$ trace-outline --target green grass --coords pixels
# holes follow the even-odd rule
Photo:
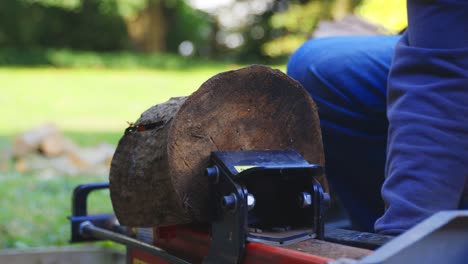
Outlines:
[[[0,207],[0,248],[16,248],[35,247],[51,245],[64,245],[69,243],[70,235],[70,228],[66,218],[71,214],[71,195],[73,188],[80,184],[92,182],[98,182],[107,181],[106,178],[91,176],[69,177],[59,177],[52,179],[44,179],[38,176],[30,175],[22,175],[12,172],[3,175],[0,179],[1,206]],[[90,195],[89,200],[89,213],[107,213],[112,211],[108,191],[99,191]]]
[[[90,145],[106,142],[116,145],[127,125],[126,121],[135,121],[143,111],[155,104],[165,101],[171,97],[189,95],[210,77],[220,72],[241,67],[228,64],[204,65],[195,67],[143,68],[110,69],[90,68],[0,68],[0,104],[1,108],[0,129],[0,153],[10,148],[13,137],[20,132],[46,122],[53,122],[75,141],[82,145]],[[16,173],[11,168],[0,172],[0,248],[17,248],[59,245],[67,245],[69,240],[69,224],[66,218],[70,213],[71,194],[74,187],[83,183],[107,181],[107,177],[99,177],[91,175],[68,177],[43,178],[38,175],[25,175]],[[112,211],[108,192],[93,194],[89,203],[92,213]]]
[[[94,132],[99,131],[122,131],[127,125],[126,121],[135,121],[143,111],[155,104],[163,102],[174,96],[185,96],[190,94],[194,91],[206,80],[217,72],[229,69],[226,65],[224,68],[181,70],[168,71],[150,70],[62,69],[45,68],[33,69],[0,68],[0,104],[2,108],[2,117],[0,121],[0,135],[9,134],[27,129],[45,122],[53,122],[59,125],[62,129],[73,132],[78,131]]]

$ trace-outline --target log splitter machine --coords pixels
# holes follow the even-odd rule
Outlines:
[[[218,151],[212,153],[210,163],[205,172],[211,183],[212,221],[207,225],[199,224],[152,228],[129,228],[121,226],[113,214],[87,215],[86,202],[88,194],[94,190],[108,188],[108,183],[89,184],[77,186],[73,194],[71,223],[72,231],[72,242],[88,241],[103,238],[120,242],[127,245],[130,249],[147,249],[159,244],[177,244],[182,237],[192,234],[203,242],[195,244],[199,250],[201,245],[206,245],[204,249],[191,253],[190,248],[172,248],[165,252],[189,253],[185,258],[193,261],[207,263],[241,263],[248,255],[250,243],[265,250],[293,244],[313,238],[323,239],[324,231],[323,216],[329,200],[329,195],[323,191],[322,187],[315,177],[323,174],[323,168],[315,164],[310,164],[293,150],[279,150],[277,151]],[[98,235],[99,231],[110,236]]]
[[[109,240],[126,245],[128,263],[140,264],[145,263],[263,263],[267,264],[280,263],[328,263],[334,259],[329,253],[325,256],[310,249],[321,248],[321,250],[351,252],[356,259],[368,255],[378,260],[371,262],[362,262],[367,258],[358,263],[412,263],[403,260],[415,260],[413,255],[406,256],[399,251],[419,245],[421,240],[413,241],[402,249],[403,242],[399,242],[382,253],[369,251],[389,242],[392,237],[354,231],[334,229],[327,229],[328,236],[324,230],[324,214],[330,199],[316,178],[323,173],[322,166],[306,162],[301,155],[291,150],[266,151],[221,151],[213,152],[205,174],[211,182],[212,221],[208,223],[163,227],[126,227],[119,224],[114,214],[87,215],[87,197],[91,191],[108,188],[108,183],[87,184],[78,186],[73,193],[71,222],[71,242]],[[444,221],[439,219],[439,226],[432,221],[432,228],[417,231],[419,235],[433,233],[454,219],[463,219],[465,226],[468,219],[468,213],[461,218],[459,213],[448,218]],[[392,262],[391,256],[404,257],[402,262]],[[462,229],[461,235],[466,235],[468,229]],[[463,255],[462,247],[456,253]],[[324,239],[334,243],[322,242]],[[393,249],[396,253],[388,254]],[[344,253],[338,256],[349,256]]]

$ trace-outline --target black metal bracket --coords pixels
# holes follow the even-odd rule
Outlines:
[[[241,263],[244,256],[246,243],[252,241],[279,246],[311,238],[323,238],[323,219],[328,197],[315,177],[323,173],[322,168],[318,165],[307,163],[297,152],[284,150],[280,151],[244,151],[212,152],[211,167],[207,168],[206,173],[212,183],[211,188],[213,215],[211,234],[211,245],[209,253],[203,263]],[[72,213],[70,217],[72,238],[71,242],[93,241],[103,239],[108,239],[154,252],[162,256],[167,257],[163,251],[151,245],[142,243],[128,236],[119,235],[127,233],[125,227],[119,226],[116,217],[112,214],[87,215],[87,200],[90,193],[96,190],[109,188],[109,183],[95,183],[78,186],[74,191],[72,202]]]
[[[454,210],[452,211],[441,211],[434,214],[412,228],[389,241],[372,253],[360,260],[357,264],[389,264],[412,263],[439,264],[437,263],[467,263],[468,235],[468,210]]]
[[[114,214],[109,214],[87,215],[87,200],[90,193],[97,190],[105,189],[109,188],[109,182],[103,183],[95,183],[80,185],[75,188],[73,193],[72,200],[72,214],[69,218],[71,225],[71,242],[95,241],[100,240],[92,236],[86,235],[82,232],[81,228],[81,224],[87,221],[91,223],[96,226],[105,228],[110,230],[118,228],[117,220]]]
[[[249,241],[279,246],[312,238],[322,239],[324,235],[323,217],[329,200],[328,194],[324,193],[320,183],[314,178],[323,173],[322,167],[315,164],[309,164],[296,151],[286,150],[279,151],[238,151],[212,152],[211,167],[207,168],[206,175],[212,183],[212,198],[213,218],[211,232],[212,241],[209,253],[203,263],[241,263],[244,256],[245,245]]]
[[[71,242],[82,242],[89,241],[108,240],[123,244],[129,247],[139,249],[159,257],[172,263],[183,264],[188,264],[189,262],[172,255],[164,250],[147,243],[143,242],[131,237],[131,233],[125,226],[120,226],[114,214],[107,214],[87,215],[87,199],[90,193],[94,191],[109,188],[109,183],[105,183],[95,183],[80,185],[74,189],[72,200],[72,216],[69,217],[71,224]]]
[[[210,263],[214,264],[221,263],[238,263],[242,259],[245,246],[247,227],[247,204],[246,199],[248,194],[245,189],[223,173],[220,173],[217,179],[217,188],[213,191],[214,197],[220,204],[213,207],[216,220],[211,223],[211,236],[212,240],[209,255],[205,258],[204,263]],[[217,199],[222,197],[222,200]]]

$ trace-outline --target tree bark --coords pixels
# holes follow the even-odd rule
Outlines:
[[[210,152],[218,150],[245,150],[294,149],[308,161],[312,163],[324,164],[324,158],[318,114],[313,100],[300,84],[279,71],[264,66],[254,65],[243,69],[218,74],[207,81],[194,93],[188,97],[173,98],[166,103],[154,106],[142,114],[135,126],[150,124],[156,126],[149,130],[125,133],[120,141],[111,163],[110,180],[110,191],[114,210],[121,224],[129,226],[159,226],[188,223],[195,221],[207,221],[209,214],[208,201],[209,183],[203,172],[209,163]],[[320,180],[326,189],[326,181],[323,175]]]
[[[164,12],[164,7],[162,1],[150,1],[147,7],[139,13],[136,17],[126,20],[127,28],[130,38],[134,46],[138,51],[147,52],[160,52],[166,50],[166,34],[168,29]]]

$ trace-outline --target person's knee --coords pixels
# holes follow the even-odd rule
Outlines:
[[[350,94],[356,85],[357,76],[353,72],[356,67],[355,64],[359,63],[359,52],[356,52],[356,48],[353,44],[353,37],[333,37],[331,38],[321,38],[308,41],[301,46],[291,57],[288,64],[288,74],[294,79],[301,83],[313,98],[319,107],[321,116],[326,117],[336,112],[341,112],[341,109],[353,110],[358,103],[350,103]]]
[[[339,37],[320,38],[311,40],[304,43],[290,58],[287,69],[288,74],[300,82],[305,81],[311,74],[320,75],[321,78],[336,80],[337,79],[341,80],[356,77],[364,77],[386,79],[389,67],[392,59],[394,47],[400,36],[345,36]]]
[[[346,37],[335,37],[315,39],[305,42],[291,57],[288,64],[288,74],[294,79],[300,82],[312,96],[321,108],[322,112],[331,107],[342,116],[342,109],[353,112],[353,115],[380,117],[385,114],[386,86],[386,81],[392,58],[394,46],[398,40],[399,36],[348,36]]]
[[[311,81],[311,75],[319,75],[318,78],[326,82],[329,79],[334,77],[344,71],[346,67],[352,67],[352,62],[356,61],[353,57],[360,55],[355,52],[355,48],[349,43],[350,37],[333,37],[331,38],[323,38],[310,40],[303,44],[290,58],[287,68],[287,73],[294,79],[305,85]],[[308,89],[313,87],[305,87]],[[306,85],[309,86],[316,86],[314,85]]]

